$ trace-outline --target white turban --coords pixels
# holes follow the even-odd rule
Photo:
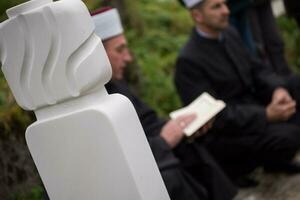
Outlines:
[[[113,37],[119,35],[123,33],[123,29],[119,14],[116,8],[104,8],[104,9],[98,10],[94,12],[91,14],[95,25],[95,30],[96,34],[100,37],[102,41]]]
[[[191,8],[198,4],[199,3],[200,3],[204,0],[182,0],[185,5],[187,8]]]

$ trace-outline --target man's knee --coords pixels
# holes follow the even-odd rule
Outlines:
[[[277,151],[290,151],[291,153],[295,153],[300,147],[300,127],[290,123],[282,123],[278,124],[270,125],[268,132],[268,134],[265,139],[266,146],[268,146],[274,150]]]

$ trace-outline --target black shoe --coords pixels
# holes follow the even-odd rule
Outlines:
[[[287,163],[278,164],[271,166],[266,166],[264,167],[264,171],[267,173],[278,173],[280,172],[290,174],[295,174],[300,173],[300,163],[296,161],[292,161]]]
[[[232,181],[240,188],[248,188],[255,187],[259,185],[259,181],[256,180],[250,177],[246,176],[241,176],[243,177],[240,177]]]

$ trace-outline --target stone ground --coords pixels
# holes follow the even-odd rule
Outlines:
[[[267,174],[263,173],[262,169],[259,169],[253,174],[260,182],[259,186],[249,189],[242,189],[238,194],[234,200],[300,200],[300,174],[295,175],[277,174]],[[296,160],[300,161],[300,155],[299,153]]]

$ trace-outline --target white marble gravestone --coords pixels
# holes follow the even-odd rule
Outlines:
[[[64,0],[53,2],[49,0],[33,0],[7,10],[9,19],[0,24],[0,59],[3,65],[2,70],[18,104],[26,110],[34,110],[37,120],[26,130],[26,139],[31,153],[50,198],[54,200],[169,200],[169,198],[134,108],[127,98],[119,94],[108,95],[104,87],[111,77],[111,66],[100,39],[95,35],[93,22],[85,5],[79,0]]]

